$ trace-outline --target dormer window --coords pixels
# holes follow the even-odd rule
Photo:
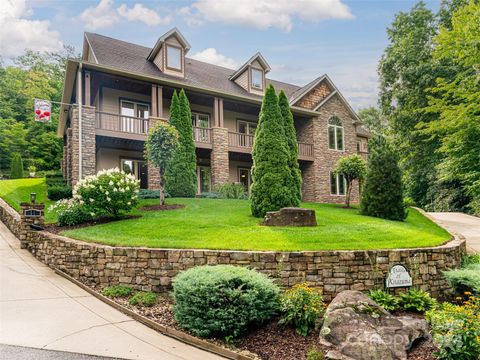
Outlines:
[[[263,71],[255,68],[251,68],[251,87],[259,90],[263,90]]]
[[[182,70],[181,49],[177,47],[171,45],[167,45],[166,47],[167,63],[166,62],[167,67],[171,69],[180,71]]]

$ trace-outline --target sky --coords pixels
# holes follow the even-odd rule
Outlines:
[[[84,31],[93,32],[153,48],[157,39],[173,27],[177,27],[193,47],[186,56],[235,69],[239,67],[259,50],[271,66],[269,78],[302,86],[321,75],[327,73],[356,110],[377,104],[378,83],[377,64],[388,42],[386,31],[398,11],[407,11],[417,2],[413,0],[197,0],[190,1],[114,0],[0,0],[0,55],[5,63],[29,49],[40,51],[59,51],[65,45],[72,45],[81,53]],[[427,6],[433,10],[438,11],[440,0],[427,0]]]

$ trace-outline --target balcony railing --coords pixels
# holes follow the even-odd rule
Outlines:
[[[141,118],[121,115],[117,114],[102,112],[96,112],[96,128],[99,129],[112,131],[116,132],[120,132],[136,134],[141,134],[146,135],[148,132],[148,119]]]
[[[211,128],[210,128],[193,127],[193,135],[194,141],[198,143],[202,143],[211,144],[212,140],[211,132],[212,132]]]
[[[234,132],[229,132],[228,135],[228,145],[231,147],[242,148],[246,148],[248,149],[253,147],[254,136],[252,135],[242,133]]]
[[[305,143],[298,142],[298,155],[300,156],[309,157],[313,158],[313,144]]]

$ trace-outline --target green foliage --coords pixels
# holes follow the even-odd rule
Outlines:
[[[136,294],[132,296],[129,300],[129,304],[132,305],[136,305],[144,307],[149,307],[153,306],[156,302],[157,300],[157,296],[155,293],[151,292],[137,292]]]
[[[381,135],[386,136],[389,132],[389,126],[388,121],[384,115],[382,114],[381,110],[375,107],[368,107],[358,111],[358,114],[362,121],[365,128],[374,135]]]
[[[480,294],[480,262],[476,263],[472,262],[464,265],[459,269],[450,270],[443,272],[443,274],[450,284],[456,291],[459,295],[467,291],[472,291],[476,293],[476,294]]]
[[[99,171],[95,176],[87,176],[76,184],[73,191],[73,199],[76,201],[90,213],[97,217],[102,215],[118,217],[121,212],[126,212],[134,208],[138,201],[139,182],[133,175],[123,172],[117,168]]]
[[[166,168],[166,190],[172,197],[194,197],[197,189],[196,164],[196,157],[190,106],[188,99],[183,88],[178,95],[174,92],[171,104],[169,123],[176,128],[179,134],[179,145],[175,150],[171,159]]]
[[[14,153],[12,156],[10,171],[10,178],[12,179],[16,179],[23,178],[23,163],[21,155],[18,153]]]
[[[116,285],[114,286],[106,287],[106,288],[102,290],[102,295],[113,298],[122,297],[128,297],[134,291],[131,287],[123,285]]]
[[[32,165],[28,166],[28,171],[31,173],[35,173],[37,169],[36,166]]]
[[[322,360],[324,359],[322,351],[317,348],[318,347],[312,346],[308,351],[306,360]]]
[[[366,165],[365,161],[361,156],[356,154],[355,154],[345,156],[338,160],[337,165],[336,163],[335,173],[343,175],[346,181],[347,185],[347,189],[346,198],[345,202],[347,207],[350,207],[350,203],[351,193],[353,185],[353,181],[356,180],[360,181],[364,179],[366,172]]]
[[[398,220],[403,221],[407,215],[403,198],[403,191],[402,174],[398,164],[398,156],[390,144],[382,137],[378,136],[369,141],[369,146],[370,152],[365,183],[362,191],[361,206],[361,214],[366,215],[373,216],[391,220]]]
[[[179,146],[179,138],[178,131],[172,125],[162,122],[158,122],[154,127],[150,129],[145,144],[145,158],[159,168],[160,181],[159,185],[160,189],[160,204],[164,206],[165,200],[165,172],[168,165],[172,160],[174,152]]]
[[[289,151],[289,163],[288,165],[290,170],[291,176],[290,180],[292,181],[289,186],[289,190],[291,194],[291,206],[299,207],[302,196],[301,188],[302,186],[302,180],[301,173],[298,161],[298,146],[296,132],[294,124],[293,115],[290,108],[289,100],[283,90],[281,90],[278,98],[280,110],[284,124],[284,128],[288,151]]]
[[[225,199],[246,199],[248,198],[248,194],[245,190],[244,186],[241,184],[225,183],[227,184],[222,184],[218,185],[215,187],[215,191],[218,195],[217,199],[218,198]]]
[[[388,311],[393,311],[398,309],[399,307],[399,298],[380,289],[376,289],[378,290],[370,290],[368,294],[369,297],[379,305]]]
[[[463,268],[472,264],[480,264],[480,254],[466,254],[468,255],[464,255],[461,260],[461,267]]]
[[[426,318],[431,326],[431,331],[433,336],[433,340],[439,349],[435,354],[439,360],[478,360],[480,357],[480,299],[470,295],[470,298],[461,306],[448,303],[443,303],[437,308],[426,313]]]
[[[74,199],[63,199],[58,201],[53,205],[48,210],[57,214],[58,224],[61,226],[70,226],[83,223],[91,220],[94,218],[95,214],[88,211],[84,205]]]
[[[160,191],[159,190],[141,189],[140,190],[137,196],[141,199],[159,199],[160,195]],[[171,196],[167,193],[165,193],[165,197],[168,198]]]
[[[411,288],[407,292],[400,294],[399,299],[399,304],[402,309],[409,311],[414,311],[422,313],[431,309],[435,307],[437,303],[436,300],[431,297],[429,293],[423,290],[419,290]]]
[[[260,324],[271,318],[278,309],[279,288],[265,275],[250,269],[227,265],[195,267],[182,272],[175,277],[173,284],[173,295],[175,302],[174,308],[175,318],[181,327],[196,335],[204,337],[221,336],[231,336],[236,337],[245,332],[250,325]]]
[[[47,187],[47,195],[48,199],[53,200],[55,201],[72,197],[72,189],[70,186],[66,185],[55,185]]]
[[[289,167],[290,161],[289,151],[285,136],[285,131],[277,96],[274,88],[271,84],[266,90],[259,117],[259,121],[255,136],[252,154],[253,162],[252,172],[251,201],[251,205],[252,215],[256,217],[263,217],[269,211],[275,211],[292,205],[292,198],[289,186],[293,183],[292,174]]]
[[[282,315],[279,324],[292,325],[296,328],[297,333],[303,336],[306,336],[314,329],[325,312],[325,308],[321,294],[319,290],[310,287],[306,284],[297,284],[292,288],[285,291],[280,298],[280,308]]]

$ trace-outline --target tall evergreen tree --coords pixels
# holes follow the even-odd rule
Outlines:
[[[271,84],[266,90],[259,117],[259,124],[255,134],[254,144],[252,153],[253,161],[252,173],[251,204],[252,215],[258,217],[262,217],[269,211],[276,211],[283,207],[291,206],[291,196],[289,191],[289,187],[292,182],[292,178],[289,166],[289,151],[285,136],[285,132],[278,100],[274,87]]]
[[[188,99],[183,88],[177,96],[176,90],[172,98],[170,113],[170,124],[176,127],[179,134],[179,145],[173,154],[172,159],[169,163],[166,170],[166,190],[172,197],[195,197],[197,187],[196,180],[196,157],[190,106]]]
[[[369,145],[370,152],[369,155],[366,179],[362,192],[361,209],[361,214],[392,220],[404,220],[407,214],[404,203],[403,192],[402,174],[398,162],[398,156],[393,147],[386,141],[384,137],[378,136],[370,140]]]
[[[12,179],[16,179],[23,178],[23,162],[20,154],[15,152],[12,156],[10,178]]]
[[[289,166],[291,174],[292,183],[290,184],[291,202],[291,206],[299,206],[301,201],[302,193],[301,194],[302,180],[301,173],[298,161],[298,145],[296,136],[296,132],[294,124],[293,115],[291,111],[288,99],[283,90],[279,94],[279,105],[283,121],[287,145],[289,153]]]

